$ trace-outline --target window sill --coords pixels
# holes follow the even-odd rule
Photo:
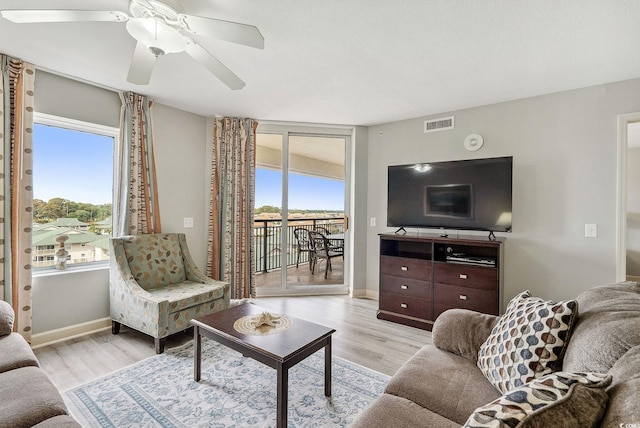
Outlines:
[[[102,270],[109,270],[109,261],[102,261],[104,262],[84,263],[85,264],[68,265],[66,270],[57,270],[54,266],[46,267],[41,267],[32,269],[32,277],[42,277],[60,275],[71,274],[91,271]]]

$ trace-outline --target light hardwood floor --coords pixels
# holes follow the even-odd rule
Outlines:
[[[374,370],[391,375],[412,355],[424,345],[431,342],[431,332],[376,319],[377,301],[351,298],[344,296],[314,296],[306,297],[255,298],[254,303],[276,313],[283,313],[334,328],[333,342],[333,354]],[[63,391],[101,377],[144,359],[155,355],[153,338],[122,326],[120,335],[112,335],[109,330],[34,349],[42,366],[57,387]],[[192,331],[170,336],[167,341],[167,349],[192,341]]]

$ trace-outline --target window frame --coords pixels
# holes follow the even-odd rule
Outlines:
[[[100,135],[113,138],[113,155],[112,176],[113,183],[115,183],[115,162],[116,152],[120,135],[120,129],[115,127],[108,126],[39,112],[35,111],[33,115],[33,123],[76,131]],[[32,267],[32,276],[47,275],[56,272],[56,273],[77,272],[83,270],[94,270],[97,268],[108,268],[110,262],[106,259],[105,261],[91,262],[67,265],[67,269],[62,271],[56,269],[55,264],[51,266]],[[113,185],[111,198],[112,210],[114,205]],[[113,214],[112,216],[112,235],[113,237]]]

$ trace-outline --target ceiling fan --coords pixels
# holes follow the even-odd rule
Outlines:
[[[190,36],[197,35],[219,39],[259,49],[264,48],[264,39],[257,27],[239,23],[210,18],[184,14],[181,6],[174,0],[129,0],[129,15],[121,11],[71,10],[0,10],[0,15],[7,20],[17,23],[76,22],[111,22],[126,23],[126,29],[137,42],[126,81],[140,85],[148,85],[157,58],[170,53],[186,52],[231,89],[236,90],[244,87],[245,83],[196,41]]]

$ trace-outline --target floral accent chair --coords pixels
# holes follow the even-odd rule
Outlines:
[[[163,353],[167,336],[189,328],[191,319],[206,315],[229,307],[230,299],[230,287],[228,283],[218,281],[205,277],[198,269],[191,257],[184,233],[132,235],[112,239],[112,255],[110,263],[110,314],[112,321],[112,334],[118,334],[122,324],[154,337],[156,353]]]

